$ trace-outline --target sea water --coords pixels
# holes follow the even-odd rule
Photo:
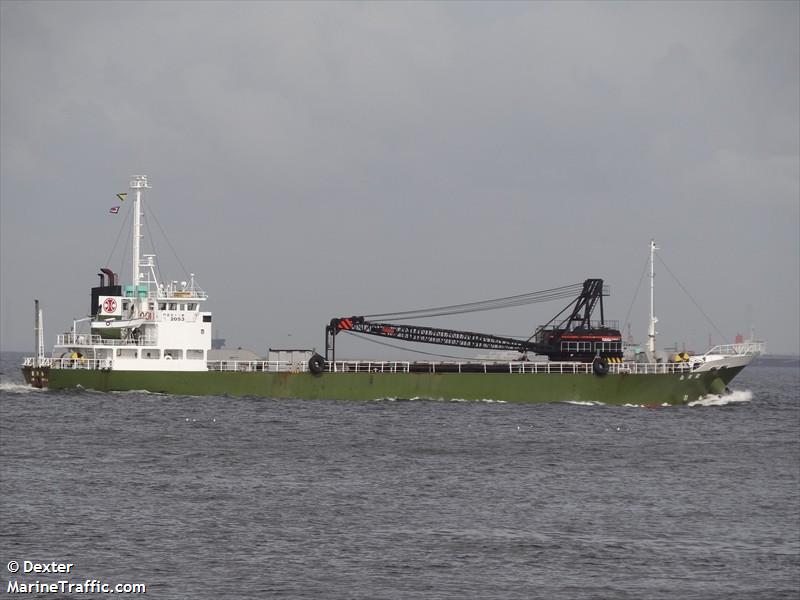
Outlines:
[[[156,394],[34,391],[23,385],[19,371],[20,355],[2,356],[0,453],[0,583],[4,595],[10,585],[39,583],[37,598],[97,597],[76,592],[44,593],[41,587],[61,581],[84,585],[146,584],[146,599],[276,598],[610,599],[797,599],[800,594],[800,377],[799,369],[750,366],[732,383],[733,393],[688,407],[651,408],[561,404],[521,405],[487,402],[378,401],[352,402],[160,395]],[[34,572],[34,563],[73,563],[70,573]]]

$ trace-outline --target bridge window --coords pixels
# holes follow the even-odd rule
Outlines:
[[[592,343],[584,341],[572,341],[568,342],[561,342],[561,352],[582,353],[592,352]]]
[[[595,350],[606,353],[617,353],[622,351],[622,341],[614,341],[610,342],[595,342]]]

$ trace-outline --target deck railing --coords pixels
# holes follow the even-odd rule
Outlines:
[[[499,373],[522,374],[593,374],[592,363],[565,362],[511,362],[507,363],[487,362],[434,362],[416,363],[405,361],[337,361],[326,363],[325,370],[329,373],[402,373],[419,372],[442,373]],[[283,361],[207,361],[208,371],[229,372],[272,372],[303,373],[309,371],[307,363]],[[681,374],[693,371],[692,363],[609,363],[609,374]],[[38,366],[56,369],[112,369],[112,359],[62,358],[45,357],[39,359]],[[23,366],[32,367],[36,365],[36,357],[28,357],[24,359]]]
[[[225,360],[218,360],[214,361],[207,361],[207,366],[209,371],[227,371],[250,372],[294,372],[296,373],[308,371],[308,364],[304,362],[276,361],[247,361]]]
[[[131,339],[123,339],[103,338],[99,335],[95,334],[83,334],[68,333],[57,335],[56,346],[84,346],[89,345],[122,346],[135,345],[142,346],[153,346],[157,344],[156,336],[152,335],[142,335],[137,340]]]
[[[48,367],[54,369],[81,369],[86,370],[111,369],[111,359],[66,358],[43,357],[38,359],[38,367]],[[32,367],[36,366],[36,357],[26,357],[23,362],[23,366],[28,367]]]
[[[609,372],[616,374],[678,374],[687,373],[693,371],[699,363],[694,364],[685,362],[676,363],[672,362],[662,363],[642,363],[630,362],[628,363],[613,363],[609,364]]]
[[[388,373],[426,372],[435,373],[501,373],[524,374],[591,374],[594,372],[592,363],[568,362],[511,362],[507,363],[489,362],[432,362],[416,363],[401,361],[370,362],[366,361],[338,361],[326,363],[326,371],[333,373],[357,373],[361,372]],[[692,371],[692,365],[686,362],[676,363],[630,363],[609,363],[609,372],[617,374],[661,374],[684,373]]]
[[[408,373],[412,363],[405,361],[336,361],[326,363],[326,371],[334,373],[350,372],[397,373]]]
[[[750,355],[758,355],[764,353],[765,349],[765,342],[745,342],[743,343],[716,345],[703,354],[706,356],[711,355],[739,356]]]

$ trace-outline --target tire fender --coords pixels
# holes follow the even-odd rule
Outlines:
[[[318,354],[314,354],[309,360],[308,365],[309,370],[312,374],[316,375],[320,375],[324,372],[325,368],[325,360],[322,356]]]
[[[599,377],[605,376],[609,372],[609,367],[608,360],[603,357],[598,357],[594,359],[592,365],[592,369],[594,374]]]

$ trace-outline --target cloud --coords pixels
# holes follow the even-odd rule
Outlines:
[[[28,343],[27,329],[11,322],[52,253],[69,247],[77,273],[53,273],[53,286],[74,297],[81,295],[118,231],[107,222],[102,199],[122,190],[132,172],[148,173],[159,218],[208,288],[228,337],[258,348],[287,322],[298,324],[292,339],[316,340],[330,314],[357,305],[376,310],[472,300],[605,276],[619,290],[634,290],[639,261],[630,258],[655,235],[701,286],[728,292],[731,281],[759,273],[763,259],[735,243],[710,280],[703,251],[763,231],[754,241],[786,273],[797,272],[797,235],[772,223],[774,210],[782,223],[796,224],[800,179],[797,4],[793,3],[682,4],[528,3],[137,3],[2,3],[2,130],[0,156],[3,223],[3,346]],[[261,329],[254,332],[236,310],[237,297],[245,292],[264,299]],[[774,297],[785,298],[784,315],[797,303],[796,281],[761,281]],[[767,329],[785,349],[797,347],[797,319],[787,327],[775,320]],[[752,300],[735,298],[733,308],[717,307],[727,331],[739,326],[741,306]],[[31,204],[49,216],[35,224],[46,243],[28,249]],[[678,313],[662,315],[662,323],[686,320]],[[163,260],[178,267],[161,242]],[[26,268],[17,265],[25,247]],[[67,310],[52,319],[64,323]]]

